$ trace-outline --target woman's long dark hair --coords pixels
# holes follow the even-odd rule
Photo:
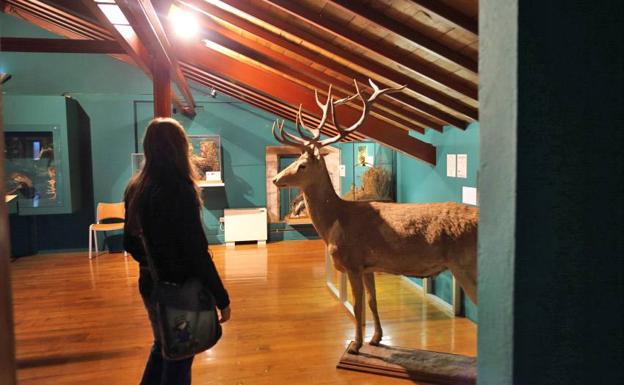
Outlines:
[[[132,178],[126,189],[125,198],[128,206],[126,214],[127,218],[127,227],[135,235],[140,231],[140,219],[141,211],[145,204],[147,193],[152,187],[158,187],[165,191],[175,192],[180,190],[180,187],[185,185],[190,186],[195,190],[195,197],[198,208],[201,202],[197,188],[194,182],[195,172],[190,160],[189,142],[183,127],[179,122],[171,118],[154,118],[147,127],[143,142],[144,154],[144,165],[140,172]]]

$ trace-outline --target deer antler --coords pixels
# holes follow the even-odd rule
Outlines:
[[[357,81],[354,79],[356,93],[350,96],[332,101],[332,86],[330,85],[328,89],[326,103],[321,103],[318,96],[318,93],[315,89],[315,96],[316,102],[322,112],[322,116],[319,123],[316,128],[311,128],[305,125],[302,110],[302,106],[300,105],[295,119],[297,131],[301,137],[294,136],[283,129],[284,120],[278,125],[277,121],[273,123],[272,131],[275,138],[281,143],[299,148],[303,150],[308,150],[312,147],[320,148],[335,143],[343,139],[358,129],[364,122],[373,104],[378,97],[386,93],[396,92],[402,90],[405,86],[394,88],[387,88],[381,89],[369,78],[369,82],[374,91],[367,100],[360,91]],[[361,116],[356,122],[346,129],[338,124],[334,107],[348,103],[358,97],[362,101],[363,107]],[[320,141],[322,131],[331,111],[332,121],[338,132],[335,136]],[[279,136],[276,131],[276,125],[279,130]]]
[[[305,125],[303,120],[302,111],[302,107],[300,104],[296,117],[296,127],[301,137],[309,140],[312,142],[317,142],[320,138],[321,134],[321,130],[327,121],[330,104],[332,103],[332,85],[330,84],[328,89],[326,103],[321,103],[318,96],[318,92],[319,91],[315,90],[315,99],[317,104],[322,112],[322,116],[316,128],[310,128]],[[309,136],[303,132],[301,128],[302,128],[313,135]]]
[[[356,91],[354,95],[337,100],[331,104],[332,121],[339,133],[333,137],[317,142],[319,147],[323,147],[337,142],[345,138],[350,134],[356,131],[364,122],[373,104],[378,97],[386,93],[398,92],[405,88],[405,85],[394,88],[387,88],[381,89],[369,78],[369,82],[374,91],[369,98],[365,99],[359,88],[357,81],[354,78],[354,83]],[[348,128],[344,128],[338,123],[335,112],[335,106],[345,104],[357,97],[359,97],[363,105],[362,114],[358,120]]]
[[[273,122],[272,131],[273,135],[278,142],[305,150],[308,148],[309,142],[301,138],[295,136],[291,134],[284,130],[284,120],[282,120],[280,124],[278,120]],[[279,131],[279,136],[276,130],[276,126]]]

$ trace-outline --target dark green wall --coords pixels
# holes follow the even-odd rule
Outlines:
[[[624,3],[620,0],[594,2],[487,0],[480,2],[480,45],[482,154],[480,179],[481,201],[479,280],[479,384],[623,384],[623,275],[624,169],[622,160],[623,94]]]

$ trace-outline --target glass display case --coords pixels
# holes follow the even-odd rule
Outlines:
[[[40,125],[36,126],[20,125],[18,126],[8,126],[5,133],[6,153],[6,184],[7,194],[13,194],[18,196],[19,206],[22,210],[63,208],[67,198],[64,190],[68,187],[64,182],[66,167],[61,163],[63,147],[58,126],[52,126]]]
[[[293,222],[300,222],[311,223],[306,210],[302,192],[299,188],[293,187],[281,187],[279,190],[279,200],[280,204],[279,211],[279,217],[280,221]],[[283,156],[279,157],[278,173],[285,169],[291,164],[299,158],[296,154],[291,156]]]
[[[191,159],[196,171],[200,186],[223,185],[221,157],[221,149],[220,136],[214,135],[189,135]]]
[[[61,214],[71,214],[82,208],[86,199],[91,199],[92,188],[90,127],[89,118],[76,101],[60,96],[46,96],[12,95],[5,99],[4,117],[5,129],[5,180],[7,192],[18,196],[18,212],[19,216]]]
[[[221,156],[220,137],[212,135],[188,135],[190,144],[189,151],[199,187],[224,186],[221,171]],[[131,160],[132,176],[143,168],[145,158],[143,153],[131,153]]]
[[[396,179],[396,151],[375,142],[350,142],[340,144],[341,154],[341,164],[344,168],[341,184],[341,192],[343,199],[353,200],[396,201],[395,187]]]

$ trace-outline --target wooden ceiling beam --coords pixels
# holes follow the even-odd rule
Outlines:
[[[208,39],[212,42],[244,56],[272,69],[279,74],[302,81],[312,88],[317,89],[320,94],[326,95],[326,90],[329,84],[333,85],[334,95],[338,97],[347,97],[355,92],[353,83],[346,83],[341,80],[330,77],[323,73],[294,59],[276,52],[255,42],[248,40],[229,30],[213,25]],[[387,115],[391,111],[395,112],[395,107],[386,100],[379,100],[374,108],[376,113],[394,121],[406,129],[413,129],[423,133],[426,127],[442,130],[441,125],[428,119],[415,116],[410,120],[399,114]]]
[[[404,38],[422,49],[440,58],[456,64],[476,74],[478,73],[478,58],[474,58],[454,50],[428,37],[420,32],[401,23],[391,18],[376,10],[365,6],[358,2],[350,0],[329,0],[334,4],[347,11],[357,16],[364,18],[382,28]],[[315,23],[323,22],[325,26],[325,30],[329,30],[337,32],[345,38],[358,44],[366,42],[364,38],[353,41],[353,37],[363,36],[341,26],[331,27],[334,23],[326,23],[322,17],[316,17]],[[280,4],[280,9],[285,9],[285,5],[289,2],[280,0],[268,0],[269,2]],[[392,55],[406,55],[408,52],[394,48]],[[302,12],[304,8],[291,6],[294,12]],[[391,48],[387,43],[384,52],[388,52]],[[309,13],[305,16],[308,20]],[[378,41],[377,46],[381,46]],[[348,32],[348,35],[342,35]]]
[[[434,14],[449,23],[473,34],[478,37],[478,21],[471,18],[437,0],[412,0],[412,2],[416,4],[428,12]]]
[[[124,50],[118,42],[113,40],[82,40],[42,38],[4,37],[0,37],[0,51],[13,52],[65,53],[80,53],[103,54],[125,54]]]
[[[233,97],[246,103],[266,111],[284,119],[292,121],[292,117],[294,116],[294,112],[278,104],[274,104],[268,103],[259,98],[255,95],[249,93],[235,88],[226,83],[208,80],[201,76],[183,70],[187,78],[205,86],[212,87],[229,96]],[[313,123],[308,114],[304,114],[304,123],[312,125]],[[322,132],[326,133],[333,134],[333,131],[327,129]]]
[[[124,49],[127,54],[132,58],[135,63],[148,77],[152,78],[151,69],[151,60],[148,51],[132,28],[123,30],[123,32],[111,23],[106,16],[93,0],[82,0],[83,4],[90,9],[91,13],[97,18],[101,25],[105,26],[115,39]]]
[[[103,26],[110,25],[108,29],[76,16],[63,10],[37,0],[3,0],[0,4],[2,11],[29,22],[53,33],[71,39],[82,40],[86,39],[95,40],[116,40],[128,55],[124,54],[110,54],[115,58],[124,62],[138,66],[151,78],[149,58],[145,49],[141,49],[141,44],[136,37],[129,42],[124,39],[116,28],[112,26],[93,1],[83,0],[86,6],[91,10],[93,14],[98,16]],[[173,103],[181,109],[182,105],[176,95],[172,94]],[[140,55],[131,49],[136,47]]]
[[[191,80],[193,80],[205,86],[211,87],[218,91],[238,99],[281,117],[285,120],[293,121],[298,109],[272,97],[260,93],[243,85],[239,85],[211,73],[207,72],[187,63],[181,62],[185,75]],[[303,111],[304,124],[317,125],[321,122],[319,118]],[[337,134],[337,129],[329,122],[323,130],[325,134],[333,135]],[[358,140],[363,140],[367,138],[356,132],[343,141]]]
[[[320,64],[345,77],[353,79],[365,84],[369,81],[367,77],[343,65],[318,54],[303,46],[293,43],[281,36],[277,35],[254,24],[208,3],[191,0],[184,0],[177,3],[205,15],[201,18],[204,27],[223,35],[238,43],[255,50],[259,49],[266,54],[270,50],[262,44],[246,38],[222,26],[212,19],[216,18],[226,23],[249,33],[280,48],[288,51],[304,59]],[[422,123],[422,128],[431,128],[440,131],[445,123],[416,108],[426,104],[404,93],[400,94],[389,94],[386,100],[380,101],[385,111],[397,116],[401,116],[417,123]],[[290,66],[313,76],[328,84],[332,83],[346,90],[352,90],[353,86],[312,67],[304,64],[288,56],[271,51],[274,54],[279,56],[279,61],[286,63]],[[389,87],[383,82],[377,82],[382,87]],[[235,47],[227,46],[226,47],[235,51]],[[397,95],[399,99],[404,99],[403,103],[397,99]]]
[[[184,111],[191,115],[195,114],[194,108],[195,104],[193,96],[183,75],[160,20],[150,0],[117,0],[115,1],[129,21],[131,26],[143,43],[149,46],[151,55],[154,55],[155,61],[161,65],[165,65],[170,70],[171,76],[186,103]]]
[[[140,68],[152,81],[154,81],[152,73],[153,61],[148,51],[139,38],[134,29],[130,28],[123,29],[123,32],[111,23],[94,1],[90,0],[82,0],[84,4],[98,20],[102,25],[107,27],[108,30],[119,44],[124,48],[124,50],[132,60],[136,66]],[[184,113],[188,112],[187,107],[183,105],[172,89],[171,92],[171,99],[178,109]]]
[[[15,8],[24,10],[47,20],[54,20],[57,25],[83,36],[90,36],[91,39],[98,40],[111,40],[114,38],[107,29],[92,23],[54,6],[39,0],[4,0],[5,7],[10,6]]]
[[[238,83],[242,83],[263,93],[271,95],[292,105],[302,105],[308,112],[318,110],[313,93],[307,88],[290,80],[281,77],[232,58],[215,50],[199,46],[194,49],[187,47],[177,47],[177,54],[180,59],[227,79],[236,79]],[[369,116],[358,132],[397,150],[434,165],[436,161],[436,151],[435,147],[410,136],[407,131],[395,127],[373,116]],[[341,105],[338,110],[339,118],[352,122],[359,119],[361,112],[349,105]]]
[[[35,2],[31,3],[22,4],[18,7],[5,1],[0,3],[1,10],[5,13],[13,16],[37,26],[57,35],[63,36],[69,39],[75,39],[80,40],[87,39],[98,40],[100,34],[94,32],[91,28],[99,29],[106,32],[109,36],[106,40],[114,39],[114,36],[104,29],[90,22],[86,28],[78,28],[72,23],[61,22],[57,16],[40,14],[35,9],[28,8],[37,4]],[[110,54],[116,59],[131,65],[137,64],[126,54]],[[14,2],[14,0],[8,0]]]
[[[37,25],[53,33],[75,39],[113,40],[113,36],[105,29],[97,25],[74,16],[64,11],[37,0],[5,0],[1,11]]]
[[[271,25],[288,34],[339,57],[344,61],[352,63],[398,85],[406,85],[411,90],[441,104],[474,120],[478,119],[478,110],[410,77],[398,71],[387,67],[371,59],[356,55],[334,44],[325,41],[315,36],[277,18],[264,10],[251,6],[248,2],[240,0],[221,0],[221,2],[247,15]],[[283,47],[329,68],[339,73],[344,73],[351,78],[357,78],[362,76],[354,70],[323,56],[316,52],[312,52],[313,59],[305,52],[306,48],[297,50],[292,46],[297,44],[290,42],[282,36],[277,37],[273,34],[254,24],[213,5],[195,0],[179,0],[178,3],[184,4],[199,11],[216,17],[275,44]],[[415,72],[441,85],[469,97],[474,100],[478,100],[478,91],[477,86],[424,60],[414,65],[417,65]],[[429,106],[429,115],[436,116],[432,106],[406,94],[392,94],[392,98],[404,98],[403,103],[407,106],[416,105],[422,111]],[[468,121],[461,122],[449,123],[458,127],[463,128]]]
[[[347,27],[323,17],[290,0],[262,0],[265,2],[289,14],[306,23],[314,26],[332,35],[349,41],[368,51],[384,56],[405,67],[417,71],[419,67],[409,57],[409,52],[392,45],[378,41],[373,41]],[[478,61],[458,53],[443,45],[415,31],[410,39],[421,48],[440,58],[456,64],[474,73],[478,73]],[[366,11],[368,9],[358,6],[355,2],[351,1],[348,9],[352,12],[357,10],[356,14],[382,25],[385,29],[392,28],[392,23],[397,24],[395,21],[383,19],[379,13]]]

